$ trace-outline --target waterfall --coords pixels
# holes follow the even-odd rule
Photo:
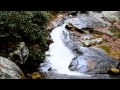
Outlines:
[[[52,38],[54,43],[52,43],[49,47],[49,51],[46,53],[49,53],[50,56],[45,59],[47,60],[51,63],[52,69],[56,71],[56,72],[60,74],[75,75],[84,75],[85,77],[85,74],[73,71],[70,71],[68,68],[69,65],[72,60],[75,56],[69,48],[65,46],[65,45],[62,40],[64,36],[63,35],[63,31],[66,32],[68,31],[65,29],[65,24],[62,24],[64,25],[58,27],[53,30],[52,31],[50,35],[51,35],[51,39]],[[69,39],[68,37],[67,39]]]

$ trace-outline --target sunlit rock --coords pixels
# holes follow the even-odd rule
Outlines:
[[[0,79],[25,79],[25,77],[21,69],[13,62],[6,58],[0,56]]]

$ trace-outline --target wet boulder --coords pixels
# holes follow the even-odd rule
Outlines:
[[[82,55],[78,55],[77,57],[73,59],[69,66],[69,69],[72,71],[76,71],[84,73],[90,73],[94,74],[92,73],[97,74],[106,73],[112,68],[116,68],[119,63],[117,60],[115,60],[103,52],[95,49],[91,49],[85,48],[87,49],[82,52],[83,53]]]
[[[85,72],[89,71],[88,65],[87,64],[87,60],[85,60],[89,58],[85,56],[80,56],[75,58],[74,58],[71,63],[70,62],[69,69],[72,71],[77,71],[82,73]]]
[[[19,67],[13,62],[6,58],[0,56],[0,79],[25,79],[25,77],[23,73]]]
[[[47,72],[51,70],[52,68],[51,64],[49,63],[51,62],[46,61],[45,62],[40,64],[39,71],[42,72]]]
[[[106,24],[102,22],[98,19],[94,17],[90,16],[82,15],[75,18],[72,18],[65,21],[66,23],[70,23],[75,27],[78,29],[87,28],[91,28],[91,29],[95,28],[102,27],[106,26]]]
[[[77,17],[66,20],[65,23],[67,24],[66,27],[66,28],[70,30],[74,30],[80,32],[80,31],[85,32],[85,33],[89,31],[90,32],[97,32],[103,34],[107,34],[111,36],[115,35],[110,31],[109,32],[109,28],[115,20],[118,20],[118,12],[107,12],[97,13],[91,12],[88,16],[84,15],[78,15]],[[106,20],[107,19],[109,20]]]

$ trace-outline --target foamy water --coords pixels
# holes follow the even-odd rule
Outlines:
[[[66,46],[65,45],[62,40],[64,39],[63,31],[66,32],[64,33],[68,35],[67,39],[66,37],[66,41],[68,40],[69,42],[70,37],[69,39],[69,33],[65,28],[65,24],[64,24],[63,25],[58,27],[53,30],[52,29],[51,35],[50,33],[52,39],[54,43],[52,43],[49,47],[49,51],[45,52],[50,55],[48,56],[46,56],[46,61],[49,61],[53,71],[55,70],[56,73],[63,74],[71,75],[84,76],[91,76],[89,75],[86,74],[73,71],[70,71],[69,68],[68,68],[73,58],[76,57],[70,49]],[[111,18],[109,19],[115,18],[116,20],[116,17],[112,17],[115,15],[112,16],[111,14],[116,12],[108,12],[110,13],[106,12],[98,13],[90,12],[90,16],[92,17],[88,18],[88,17],[84,15],[85,16],[79,16],[79,20],[78,18],[74,18],[73,20],[73,18],[69,20],[68,21],[67,19],[65,23],[67,23],[67,21],[71,22],[74,22],[76,27],[80,29],[86,27],[86,24],[89,24],[88,20],[89,19],[91,20],[95,18],[101,22],[103,22],[106,27],[106,23],[108,26],[111,25],[110,23],[102,19],[101,17],[105,16]],[[88,48],[84,47],[81,46],[82,53],[83,52],[88,52],[84,54],[87,56],[91,55],[90,54],[90,53],[94,53],[93,55],[97,55],[95,53],[86,49]],[[84,64],[86,64],[83,57],[81,55],[81,62],[82,66]],[[45,67],[45,72],[48,68],[46,69]],[[86,23],[87,21],[88,23]]]
[[[85,75],[85,74],[73,71],[70,71],[68,68],[68,67],[70,64],[70,63],[75,56],[70,49],[65,46],[62,40],[63,35],[62,32],[65,31],[66,31],[65,26],[65,24],[61,26],[56,28],[53,30],[52,30],[51,34],[51,38],[52,38],[54,43],[52,43],[49,47],[49,52],[48,52],[50,56],[46,58],[48,59],[47,60],[51,63],[52,67],[52,69],[55,69],[57,73],[71,75],[81,75],[88,76],[90,75]]]

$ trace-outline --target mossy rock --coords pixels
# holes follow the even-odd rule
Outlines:
[[[110,71],[109,69],[108,74],[113,75],[120,75],[120,69],[114,68],[110,68]]]
[[[114,73],[120,73],[120,70],[116,68],[111,68],[110,70]]]
[[[112,36],[115,38],[120,38],[120,30],[115,27],[112,27],[108,30],[116,35]]]
[[[41,76],[38,72],[34,72],[34,74],[33,72],[31,76],[32,78],[33,79],[40,79],[41,77]]]

